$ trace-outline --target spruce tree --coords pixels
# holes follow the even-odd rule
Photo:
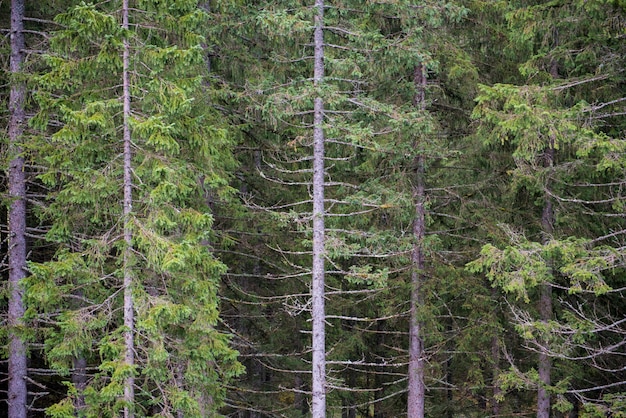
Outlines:
[[[67,397],[47,409],[52,416],[80,416],[150,415],[207,416],[215,413],[223,403],[224,384],[242,371],[226,334],[220,331],[217,291],[225,267],[211,250],[213,217],[209,205],[209,199],[229,199],[227,180],[232,164],[228,131],[208,105],[202,29],[207,16],[193,1],[170,4],[159,2],[123,2],[104,4],[77,4],[55,18],[64,28],[54,33],[50,52],[46,58],[50,70],[38,79],[37,99],[42,109],[34,121],[47,133],[44,142],[46,171],[39,177],[51,190],[42,218],[51,225],[47,238],[59,247],[53,261],[33,264],[27,283],[27,297],[32,303],[31,314],[47,320],[44,332],[47,361],[63,376],[87,371],[88,379],[66,379]]]
[[[25,418],[27,414],[27,349],[23,334],[25,306],[24,293],[22,286],[27,273],[26,266],[27,259],[26,238],[26,184],[23,136],[26,120],[25,108],[26,94],[25,84],[22,79],[22,68],[24,60],[25,48],[24,24],[25,4],[23,0],[12,0],[11,5],[11,20],[10,37],[11,41],[10,72],[12,77],[9,101],[8,146],[10,163],[7,177],[9,206],[8,223],[8,234],[9,300],[7,324],[9,328],[8,369],[8,417],[13,418]]]
[[[408,295],[410,271],[420,272],[405,255],[416,240],[410,232],[406,235],[406,222],[413,223],[415,211],[411,183],[401,179],[402,189],[393,183],[412,170],[416,138],[421,138],[425,154],[435,155],[428,133],[433,121],[423,110],[414,108],[415,87],[414,70],[419,65],[435,67],[422,36],[421,26],[437,26],[438,8],[415,9],[408,2],[394,5],[326,4],[324,16],[325,74],[323,89],[326,141],[326,260],[331,269],[326,273],[327,323],[333,324],[326,346],[333,347],[328,369],[329,409],[341,407],[346,414],[355,413],[360,403],[382,411],[384,384],[396,395],[390,403],[398,401],[399,395],[405,391],[406,381],[385,382],[386,370],[400,370],[408,359],[393,354],[391,364],[383,363],[366,348],[367,342],[380,341],[386,330],[375,324],[404,317],[402,330],[390,331],[407,336],[408,314],[390,309],[397,300],[384,298],[400,289]],[[249,124],[251,147],[257,148],[247,161],[269,182],[257,190],[248,179],[242,186],[258,209],[268,211],[276,207],[271,216],[278,218],[281,236],[267,238],[286,260],[287,274],[276,272],[268,261],[262,260],[269,287],[311,274],[303,260],[311,254],[313,210],[307,211],[313,200],[310,194],[312,149],[314,98],[319,90],[311,87],[314,16],[311,8],[270,3],[256,11],[252,5],[250,21],[258,25],[237,24],[233,29],[239,39],[250,40],[236,50],[238,59],[247,59],[233,69],[216,59],[216,65],[230,75],[234,86],[245,79],[248,87],[234,96],[248,106],[232,117],[240,117]],[[289,294],[260,297],[249,281],[263,276],[249,272],[245,288],[231,287],[246,303],[281,309],[280,301],[297,300],[290,315],[308,311],[308,304],[300,299],[307,292],[306,283]],[[398,212],[399,230],[380,220]],[[279,384],[277,360],[273,361],[270,383]],[[381,328],[370,338],[362,333],[363,328]],[[408,338],[396,345],[407,352]],[[264,227],[261,235],[269,236],[273,231]],[[293,238],[286,240],[285,230],[289,228]],[[450,16],[460,11],[451,7]],[[287,287],[274,287],[283,293]],[[384,259],[395,259],[389,265]],[[389,283],[389,271],[394,271]],[[337,370],[348,367],[345,373]],[[256,353],[261,357],[270,353]]]
[[[325,210],[325,188],[326,180],[325,163],[324,100],[320,91],[314,99],[313,130],[313,200],[312,225],[313,229],[312,254],[311,316],[312,322],[312,416],[318,418],[326,418],[326,348],[325,329],[326,325],[325,302],[326,295],[325,286]],[[313,82],[316,89],[322,90],[324,81],[324,11],[325,5],[323,0],[316,0],[315,6],[316,12],[314,19],[314,47]]]
[[[538,389],[537,416],[550,416],[556,411],[611,410],[619,399],[623,376],[613,373],[610,384],[594,370],[601,363],[600,369],[613,371],[614,351],[594,346],[612,346],[613,337],[598,323],[613,322],[609,299],[620,293],[621,284],[612,268],[619,268],[606,258],[606,252],[620,247],[619,240],[607,243],[608,231],[623,230],[609,207],[619,200],[611,190],[611,184],[621,183],[621,175],[607,168],[607,150],[619,146],[615,139],[616,127],[622,126],[620,104],[623,100],[617,86],[624,82],[621,72],[623,46],[613,24],[625,11],[617,4],[605,7],[596,2],[578,4],[559,3],[521,4],[508,14],[511,44],[521,52],[520,75],[527,80],[519,85],[501,84],[482,88],[475,114],[481,128],[478,132],[490,146],[500,145],[512,153],[508,205],[524,204],[529,210],[505,229],[505,242],[485,246],[478,261],[471,266],[483,268],[493,282],[515,298],[511,305],[511,317],[523,341],[523,347],[537,354],[538,364],[526,373],[520,361],[511,358],[511,373],[501,375],[504,388],[533,385]],[[603,397],[590,396],[594,387],[611,387],[616,393]],[[603,320],[582,306],[590,305],[602,311]],[[612,111],[593,112],[612,106]]]

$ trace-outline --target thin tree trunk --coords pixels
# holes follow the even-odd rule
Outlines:
[[[551,373],[552,363],[546,347],[544,351],[539,354],[538,365],[538,370],[540,382],[538,390],[537,407],[537,418],[550,418],[550,395],[547,389],[551,383]],[[554,212],[551,199],[547,194],[544,198],[544,206],[542,214],[542,231],[544,235],[544,243],[549,240],[554,231]],[[550,285],[547,283],[541,285],[539,305],[539,312],[541,321],[548,322],[552,317],[552,291]],[[550,138],[548,146],[544,154],[544,167],[553,167],[555,154],[555,138]],[[553,78],[559,78],[558,63],[553,57],[550,63],[550,73]],[[553,28],[553,47],[556,48],[559,43],[559,36],[558,29]],[[547,345],[547,340],[543,342]]]
[[[537,409],[537,418],[550,418],[550,394],[547,388],[548,388],[551,383],[551,370],[552,364],[550,356],[545,352],[539,353],[538,370],[540,382],[538,390]],[[542,285],[539,306],[540,316],[542,321],[547,322],[552,316],[551,286],[547,284]]]
[[[415,206],[415,217],[413,225],[414,244],[412,258],[411,290],[410,311],[409,340],[408,393],[408,418],[423,418],[425,409],[425,394],[424,371],[425,367],[423,333],[423,323],[420,319],[418,311],[423,304],[422,285],[424,277],[424,253],[423,242],[425,234],[425,203],[426,199],[424,179],[425,171],[423,154],[419,153],[415,158],[416,170],[416,181],[413,191],[413,195]],[[415,68],[414,81],[416,88],[416,95],[414,99],[414,105],[421,110],[425,110],[425,92],[426,78],[424,68],[421,64]]]
[[[125,38],[123,52],[123,161],[124,166],[123,171],[123,234],[125,245],[123,264],[124,307],[124,325],[126,329],[124,333],[125,349],[125,364],[132,368],[134,364],[134,301],[132,291],[133,279],[131,269],[132,245],[132,235],[130,226],[132,206],[132,189],[131,164],[132,160],[130,124],[131,110],[131,99],[129,74],[130,49],[128,40]],[[124,418],[130,418],[134,417],[134,375],[132,372],[126,379],[124,386]],[[128,30],[129,24],[128,13],[129,15],[128,0],[123,0],[122,9],[123,29]]]
[[[345,397],[342,400],[342,409],[341,418],[357,418],[357,413],[355,403],[353,397],[351,393],[347,393]],[[356,387],[356,373],[354,369],[350,368],[345,371],[345,381],[348,387],[352,388]]]
[[[86,407],[84,392],[87,386],[87,359],[83,356],[79,356],[72,359],[73,364],[72,381],[77,393],[74,402],[74,407],[76,412],[76,416],[82,416],[82,410]]]
[[[551,383],[551,371],[552,363],[546,347],[544,351],[539,354],[538,365],[538,370],[540,382],[538,390],[537,407],[537,418],[550,418],[550,395],[548,388]],[[541,285],[541,290],[539,304],[539,312],[541,321],[546,322],[552,319],[552,291],[549,283],[545,283]],[[554,231],[554,213],[551,198],[546,195],[542,217],[542,231],[544,234],[544,241],[547,242]],[[552,167],[554,163],[554,156],[555,152],[554,139],[551,137],[549,146],[545,153],[545,167]],[[543,344],[549,344],[545,340]]]
[[[9,277],[9,295],[8,318],[9,333],[8,386],[8,418],[25,418],[27,414],[27,387],[26,383],[27,369],[26,345],[20,335],[25,310],[21,281],[26,277],[26,204],[25,167],[20,144],[23,134],[25,119],[24,105],[26,92],[24,83],[20,81],[12,81],[9,102],[9,152],[12,159],[9,164],[8,183],[10,203],[8,218],[9,236],[8,247]],[[25,44],[23,25],[25,5],[23,0],[11,0],[11,43],[10,72],[15,75],[22,71],[23,55]]]
[[[375,363],[378,356],[383,354],[375,351],[383,350],[386,344],[384,331],[386,327],[386,320],[379,320],[376,325],[375,344],[376,350],[372,352],[374,355],[368,360],[372,363]],[[385,390],[386,386],[381,374],[385,372],[384,367],[378,366],[374,366],[374,380],[373,387],[379,389],[374,393],[375,398],[382,399],[385,397]],[[385,412],[383,408],[384,403],[380,401],[374,403],[373,408],[373,418],[384,418]]]
[[[324,184],[325,180],[324,169],[324,133],[323,129],[324,107],[323,99],[318,95],[314,102],[314,118],[313,139],[314,143],[313,182],[313,249],[312,272],[312,411],[312,418],[326,418],[326,383],[325,330],[325,269],[324,256],[325,234]],[[315,5],[317,12],[315,19],[314,44],[314,82],[316,87],[320,86],[323,80],[324,70],[323,22],[324,6],[324,0],[316,0]]]
[[[294,386],[296,390],[294,394],[294,400],[293,407],[294,411],[300,411],[300,416],[306,416],[308,411],[308,407],[306,403],[306,400],[302,393],[304,389],[304,382],[302,377],[300,374],[296,374],[294,380]]]
[[[73,402],[74,408],[74,415],[77,417],[83,416],[85,407],[86,406],[84,392],[87,387],[88,380],[87,375],[87,360],[82,352],[77,355],[72,357],[72,367],[71,380],[76,392]],[[84,293],[78,283],[74,282],[74,290],[72,293],[75,299],[70,305],[71,309],[78,311],[83,307]],[[76,246],[73,246],[71,251],[76,252],[80,252],[80,247]]]
[[[499,365],[500,363],[500,341],[496,330],[491,340],[491,351],[493,367],[492,376],[492,387],[491,412],[492,416],[496,417],[500,416],[500,403],[498,399],[501,393],[501,389],[498,385],[498,378],[500,371]],[[496,288],[492,288],[492,300],[495,301],[498,297],[498,292]],[[494,311],[494,322],[496,319]]]

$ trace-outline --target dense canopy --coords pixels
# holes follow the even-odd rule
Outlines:
[[[104,2],[0,0],[0,140],[1,182],[0,417],[230,417],[245,418],[522,417],[626,417],[626,2],[622,0],[260,0],[113,0]]]

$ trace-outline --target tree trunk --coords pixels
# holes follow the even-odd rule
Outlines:
[[[498,399],[501,394],[501,389],[498,385],[498,378],[500,371],[500,341],[497,333],[494,329],[494,334],[491,340],[491,353],[493,366],[492,375],[492,387],[491,412],[492,416],[496,417],[500,416],[500,403]],[[492,289],[492,301],[496,301],[499,295],[497,290],[494,286]],[[494,310],[494,316],[493,320],[496,321],[495,312]]]
[[[8,418],[25,418],[27,414],[27,387],[26,383],[27,367],[26,345],[20,334],[20,329],[23,325],[23,317],[25,310],[21,281],[26,277],[26,193],[24,160],[20,143],[22,139],[25,120],[24,106],[26,92],[24,82],[14,79],[11,85],[9,103],[9,153],[11,160],[9,164],[8,181],[10,204],[8,217],[9,237],[8,245],[9,279],[8,287],[9,293],[8,320],[9,335],[8,384]],[[11,0],[11,43],[10,72],[16,76],[22,71],[23,55],[25,44],[23,26],[25,7],[24,0]]]
[[[538,366],[538,370],[540,382],[538,390],[537,409],[537,418],[550,418],[550,395],[547,389],[551,382],[551,359],[547,352],[543,352],[539,354]],[[542,285],[539,308],[541,320],[547,322],[551,317],[552,311],[551,292],[551,288],[549,284]]]
[[[543,352],[539,354],[538,365],[538,370],[540,382],[538,390],[537,407],[537,418],[550,418],[550,396],[548,388],[551,383],[551,369],[552,363],[546,347]],[[545,283],[541,285],[539,305],[539,312],[541,321],[546,322],[552,319],[552,293],[550,283]],[[542,231],[544,234],[544,242],[548,242],[554,231],[554,213],[552,203],[550,197],[546,195],[542,216]],[[545,167],[552,167],[554,162],[554,156],[555,152],[554,139],[551,138],[549,146],[545,153]],[[545,340],[544,345],[549,343]]]
[[[384,331],[386,327],[386,320],[378,320],[376,327],[375,344],[376,350],[373,351],[374,356],[370,357],[369,361],[373,363],[376,362],[379,356],[384,356],[384,348],[386,344]],[[382,373],[385,372],[384,367],[378,366],[374,366],[374,379],[373,388],[379,389],[374,393],[375,399],[379,400],[385,398],[385,379],[382,378]],[[373,418],[384,418],[385,414],[384,406],[384,402],[378,401],[373,404]]]
[[[294,396],[294,402],[293,407],[294,411],[300,411],[300,416],[306,416],[308,412],[308,406],[305,397],[302,392],[303,392],[305,387],[303,379],[300,374],[296,374],[294,380],[294,386],[296,390]]]
[[[123,257],[124,317],[125,365],[132,368],[134,364],[134,302],[132,292],[133,279],[131,270],[132,246],[132,236],[130,227],[132,206],[132,179],[131,175],[132,161],[130,120],[131,114],[131,99],[129,73],[130,49],[128,40],[125,38],[123,52],[123,161],[123,233],[125,248]],[[130,418],[134,417],[134,372],[131,372],[124,382],[124,418]],[[123,0],[122,11],[123,27],[126,31],[129,26],[128,14],[129,14],[128,0]]]
[[[312,418],[326,418],[325,337],[325,266],[324,259],[325,231],[324,184],[325,180],[324,169],[324,133],[323,129],[324,105],[322,97],[318,94],[314,102],[314,118],[313,139],[314,143],[313,182],[313,249],[312,272],[312,410]],[[316,87],[320,87],[324,74],[323,18],[324,0],[316,0],[317,14],[315,18],[314,45],[314,82]]]
[[[419,309],[423,303],[421,288],[424,276],[424,255],[423,242],[425,234],[425,200],[426,202],[424,179],[425,170],[424,163],[424,156],[419,149],[418,154],[415,158],[416,170],[415,185],[413,189],[413,194],[415,206],[415,217],[413,225],[414,244],[412,258],[411,290],[410,311],[409,341],[408,392],[408,418],[423,418],[425,408],[424,357],[423,324],[419,317]],[[426,78],[424,68],[421,64],[415,68],[414,81],[416,88],[416,95],[413,104],[421,110],[425,110],[425,94]]]
[[[72,359],[73,364],[72,381],[77,393],[74,402],[74,407],[76,412],[76,416],[82,416],[83,412],[81,411],[86,407],[84,392],[87,386],[88,379],[87,378],[87,360],[83,355]]]
[[[551,382],[551,371],[552,363],[547,348],[539,354],[538,365],[538,370],[540,382],[538,390],[537,407],[537,418],[550,418],[550,395],[547,389]],[[544,243],[550,239],[554,231],[554,212],[551,199],[547,194],[544,198],[544,205],[541,224],[544,237]],[[546,322],[552,319],[552,293],[550,284],[546,283],[541,286],[539,305],[539,312],[541,321]],[[550,142],[544,154],[544,167],[553,167],[555,154],[555,142],[554,138],[550,138]],[[559,78],[558,63],[553,57],[550,62],[550,67],[549,72],[554,79]],[[553,47],[556,48],[559,43],[559,36],[557,28],[553,28]],[[544,344],[549,344],[545,340]],[[548,183],[545,187],[549,187]]]

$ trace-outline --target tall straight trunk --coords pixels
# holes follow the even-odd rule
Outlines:
[[[538,390],[537,409],[537,418],[550,418],[550,407],[551,403],[550,399],[550,395],[547,389],[551,382],[551,370],[552,364],[550,356],[545,352],[539,353],[538,366],[538,370],[540,382]],[[544,284],[541,288],[541,292],[539,304],[540,317],[542,321],[546,322],[552,317],[552,301],[551,288],[549,284]]]
[[[551,382],[551,372],[552,364],[551,359],[547,353],[547,350],[543,350],[539,355],[538,364],[539,383],[537,402],[537,418],[550,418],[550,395],[547,389]],[[549,283],[541,284],[539,306],[540,321],[547,322],[552,319],[552,291]],[[554,231],[554,212],[551,198],[546,194],[544,198],[544,205],[541,224],[545,243],[549,240]],[[555,150],[555,139],[551,137],[547,148],[544,153],[544,167],[550,168],[554,166]],[[552,58],[550,62],[550,73],[553,78],[559,78],[559,69],[557,60]],[[559,34],[557,28],[553,28],[553,48],[557,47],[559,43]],[[548,183],[546,187],[551,187]],[[547,340],[543,342],[547,345]]]
[[[494,334],[491,340],[491,353],[493,366],[492,377],[492,387],[491,412],[492,416],[496,417],[500,416],[500,404],[498,400],[501,393],[501,390],[497,382],[500,371],[499,362],[500,364],[500,341],[496,331],[494,329]],[[498,292],[496,288],[492,288],[491,292],[493,301],[497,300],[498,296]],[[494,311],[494,321],[495,319],[495,309]]]
[[[124,334],[125,348],[125,364],[132,368],[134,364],[134,303],[132,291],[133,278],[131,270],[132,244],[132,235],[130,226],[132,206],[132,190],[131,163],[132,159],[130,121],[131,113],[131,99],[129,73],[130,49],[128,39],[124,39],[123,51],[123,141],[123,237],[125,244],[123,259],[123,270],[124,302],[123,306],[125,330]],[[124,385],[124,418],[130,418],[134,417],[134,375],[132,372],[126,379]],[[129,26],[129,13],[128,0],[123,0],[122,7],[122,27],[127,30]]]
[[[551,373],[552,363],[546,349],[539,354],[538,365],[538,370],[540,382],[538,390],[537,407],[537,418],[550,418],[550,396],[548,388],[551,383]],[[549,283],[545,283],[541,285],[539,305],[539,312],[541,321],[546,322],[550,321],[552,317],[552,291]],[[542,216],[542,231],[544,234],[544,241],[547,242],[554,231],[554,212],[552,202],[550,197],[546,195],[544,205]],[[549,146],[544,155],[546,167],[552,167],[554,163],[555,145],[551,137]],[[545,345],[549,342],[544,341]]]
[[[26,203],[25,166],[20,143],[23,135],[25,119],[24,107],[26,91],[24,83],[15,77],[12,81],[9,100],[9,123],[8,130],[10,159],[8,177],[8,184],[10,203],[8,218],[9,236],[8,247],[9,277],[9,297],[8,316],[9,338],[8,370],[9,374],[8,387],[8,418],[25,418],[27,414],[27,387],[26,383],[27,363],[26,344],[20,335],[25,309],[21,284],[26,275]],[[11,0],[11,42],[10,71],[14,76],[22,72],[23,56],[25,44],[23,25],[25,7],[24,0]]]
[[[424,371],[425,366],[423,332],[423,323],[419,317],[419,309],[423,304],[422,285],[424,278],[423,272],[425,267],[423,242],[425,234],[425,203],[426,199],[424,179],[425,174],[424,157],[422,151],[418,149],[418,154],[415,158],[415,184],[413,188],[413,195],[415,207],[415,217],[413,225],[414,245],[412,255],[409,338],[408,392],[408,418],[423,418],[425,409],[425,394]],[[424,66],[420,64],[415,68],[414,79],[416,90],[414,105],[420,110],[425,110],[425,96],[426,78]],[[421,145],[416,144],[416,148]]]
[[[313,140],[314,144],[313,167],[313,249],[312,272],[312,411],[312,418],[326,418],[326,364],[325,341],[325,273],[324,253],[325,237],[325,226],[324,187],[325,177],[324,171],[325,143],[323,127],[324,111],[324,102],[319,93],[314,102],[314,117]],[[314,44],[314,82],[316,87],[320,87],[324,76],[324,57],[323,32],[324,0],[316,0],[315,5],[317,12],[315,19]]]

